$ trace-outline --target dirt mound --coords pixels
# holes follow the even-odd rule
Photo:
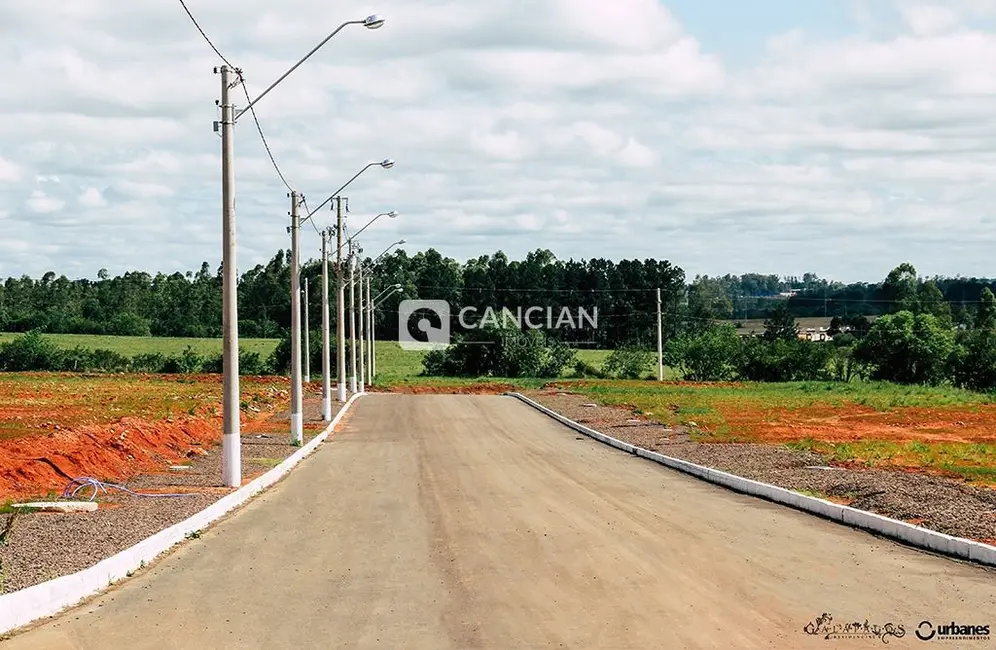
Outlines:
[[[142,472],[163,470],[167,464],[177,463],[218,441],[221,436],[221,419],[178,418],[172,421],[153,422],[127,416],[115,424],[84,426],[56,431],[47,434],[0,441],[0,499],[18,498],[62,490],[71,478],[91,476],[100,480],[121,481]]]

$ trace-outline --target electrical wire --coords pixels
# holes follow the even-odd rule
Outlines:
[[[242,71],[232,64],[213,43],[191,12],[184,0],[178,0],[193,24],[206,42],[220,59],[236,72],[247,101],[248,107],[265,150],[273,167],[281,181],[289,191],[293,191],[277,162],[264,133],[257,115]]]
[[[278,176],[288,191],[294,191],[282,172],[273,154],[262,128],[248,91],[246,83],[241,71],[239,71],[238,75],[249,107],[249,111],[252,117],[263,145],[271,163]]]
[[[234,69],[235,67],[220,51],[213,43],[199,24],[186,4],[184,0],[178,0],[193,24],[207,43],[221,60],[230,67]]]
[[[194,496],[194,493],[141,493],[135,492],[121,485],[106,483],[90,477],[79,477],[72,480],[63,491],[62,498],[66,499],[75,498],[78,493],[88,487],[94,489],[89,500],[93,502],[99,492],[107,493],[109,489],[115,489],[126,492],[139,497],[156,498],[169,498]]]

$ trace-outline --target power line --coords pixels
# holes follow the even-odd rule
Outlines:
[[[187,6],[184,0],[178,0],[193,24],[207,43],[221,60],[231,68],[236,68],[228,60],[213,43],[199,24]]]
[[[284,176],[278,165],[269,145],[257,116],[242,73],[239,70],[238,75],[252,116],[263,145],[273,167],[281,181],[288,191],[294,191]]]
[[[258,133],[271,163],[281,181],[289,192],[293,190],[283,174],[272,152],[255,111],[242,71],[232,64],[221,52],[207,35],[191,12],[184,0],[178,0],[191,21],[203,38],[219,58],[236,72],[247,101],[247,105],[252,116]]]

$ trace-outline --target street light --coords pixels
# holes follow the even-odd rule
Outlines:
[[[230,97],[230,91],[241,82],[241,71],[225,65],[214,68],[214,72],[221,75],[221,94],[218,104],[221,109],[221,119],[214,124],[215,131],[221,134],[222,175],[223,287],[223,422],[222,475],[224,484],[229,487],[241,486],[241,453],[238,319],[237,282],[234,155],[233,140],[236,121],[347,25],[361,24],[370,29],[379,29],[384,23],[384,17],[372,15],[362,20],[344,22],[243,109],[236,111]],[[230,76],[234,73],[240,79],[233,83]]]
[[[314,209],[309,212],[305,220],[310,218],[332,200],[336,201],[337,224],[335,229],[337,245],[336,253],[337,297],[337,396],[339,402],[345,402],[346,396],[345,380],[344,323],[344,292],[342,266],[343,228],[343,211],[342,198],[338,195],[369,168],[376,166],[387,169],[393,168],[395,162],[391,159],[385,159],[381,161],[368,163],[351,178]],[[323,324],[322,360],[323,366],[323,420],[331,421],[330,348],[330,334],[328,320],[329,308],[327,290],[323,290],[323,300],[322,304]],[[323,281],[327,287],[327,270],[328,266],[327,239],[331,235],[326,231],[322,231],[323,247]]]

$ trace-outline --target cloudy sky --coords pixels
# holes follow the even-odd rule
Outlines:
[[[432,247],[461,261],[501,249],[515,259],[540,246],[563,258],[666,258],[694,274],[814,272],[844,281],[881,279],[898,262],[911,260],[923,274],[996,276],[996,0],[750,0],[534,0],[345,2],[341,0],[187,0],[188,7],[223,54],[243,71],[254,97],[341,23],[378,12],[388,19],[380,31],[348,26],[256,106],[263,130],[284,177],[315,206],[368,162],[392,157],[394,169],[370,168],[348,190],[353,231],[379,212],[398,210],[397,220],[381,219],[361,236],[365,253],[374,254],[403,237],[410,252]],[[53,9],[46,0],[4,0],[0,5],[0,48],[5,70],[0,122],[0,276],[50,271],[93,278],[98,270],[186,270],[221,261],[220,139],[212,130],[220,94],[219,61],[176,1],[73,0]],[[239,266],[243,271],[289,245],[286,189],[270,163],[248,113],[237,123],[235,139]],[[319,238],[309,226],[303,232],[303,257],[318,256]],[[317,226],[328,226],[331,211],[316,214]]]

